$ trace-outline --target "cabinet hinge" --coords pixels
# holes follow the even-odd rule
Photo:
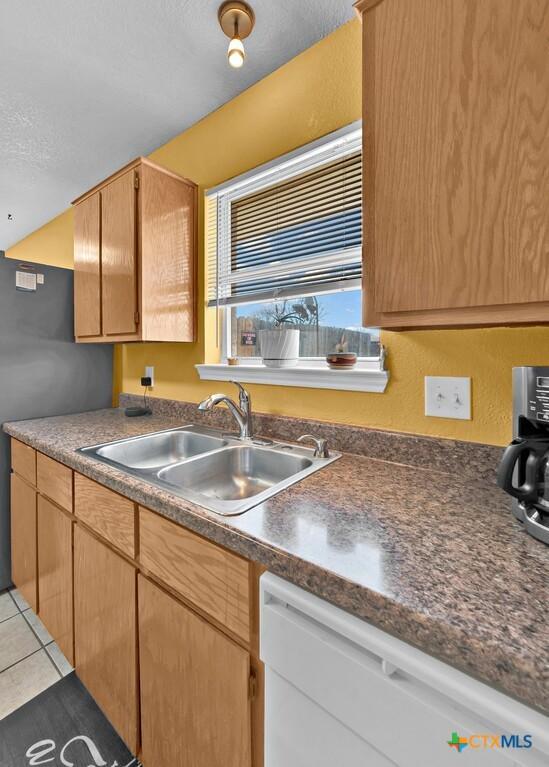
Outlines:
[[[134,321],[137,326],[139,324],[140,316],[139,312],[137,310],[134,314]]]
[[[248,692],[250,701],[256,697],[257,693],[257,679],[255,673],[251,673],[249,677],[249,688]]]
[[[137,171],[134,174],[134,185],[135,189],[139,189],[139,175]]]

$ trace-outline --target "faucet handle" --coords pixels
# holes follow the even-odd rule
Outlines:
[[[326,439],[322,438],[318,438],[313,435],[309,434],[301,435],[297,440],[297,442],[302,443],[302,442],[311,441],[315,444],[314,457],[329,458],[330,454],[328,447],[328,443]]]
[[[251,398],[249,393],[242,384],[234,380],[229,381],[239,388],[239,398],[241,403],[245,401],[249,402]]]

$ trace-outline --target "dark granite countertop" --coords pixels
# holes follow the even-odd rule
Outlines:
[[[4,424],[4,431],[78,471],[246,557],[265,565],[269,570],[530,705],[549,714],[548,614],[549,547],[526,535],[510,513],[509,499],[488,480],[476,481],[466,473],[435,470],[400,463],[397,449],[394,462],[348,453],[334,463],[238,517],[222,517],[74,451],[80,447],[181,425],[173,416],[156,415],[143,419],[127,419],[119,409]]]

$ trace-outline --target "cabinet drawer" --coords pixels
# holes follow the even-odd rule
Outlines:
[[[135,558],[135,507],[133,502],[117,494],[79,474],[75,473],[75,494],[74,505],[75,515],[101,536],[131,558]]]
[[[11,465],[14,472],[33,485],[36,486],[36,451],[32,448],[24,444],[15,439],[11,439]]]
[[[72,513],[72,473],[71,469],[56,461],[38,452],[37,457],[37,487],[40,492],[61,507]]]
[[[237,556],[202,538],[180,526],[145,509],[139,508],[140,537],[140,563],[151,573],[228,629],[246,641],[250,640],[250,608],[249,563]]]

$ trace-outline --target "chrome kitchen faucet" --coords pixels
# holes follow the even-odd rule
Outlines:
[[[239,388],[239,407],[233,400],[223,393],[212,394],[204,400],[198,405],[198,410],[202,412],[207,412],[211,410],[216,406],[224,402],[231,413],[234,417],[239,427],[239,435],[241,439],[249,439],[253,436],[251,397],[248,391],[239,383],[235,381],[230,381]]]

